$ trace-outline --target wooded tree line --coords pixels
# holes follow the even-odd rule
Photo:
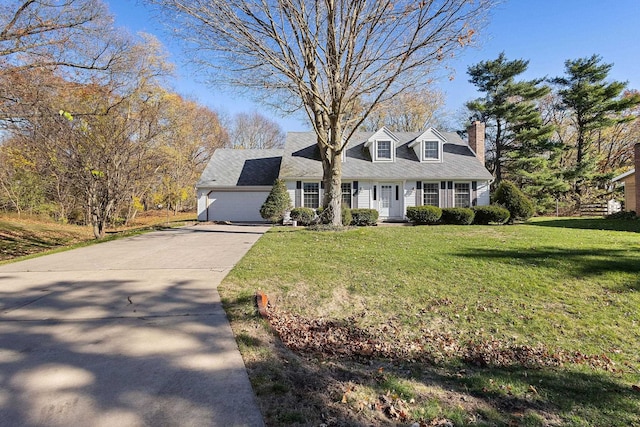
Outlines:
[[[59,220],[93,225],[95,237],[103,237],[107,225],[132,219],[140,210],[161,206],[168,209],[192,208],[195,202],[194,184],[216,147],[263,148],[282,143],[284,136],[277,124],[258,114],[240,114],[231,118],[222,118],[215,112],[166,89],[166,78],[172,71],[160,42],[148,35],[132,36],[115,27],[104,5],[98,0],[24,1],[3,3],[0,10],[0,209],[19,212],[46,213]]]
[[[526,80],[520,78],[526,71],[529,63],[525,59],[509,60],[502,54],[496,59],[481,62],[468,68],[470,80],[484,96],[466,104],[472,120],[481,120],[487,124],[487,166],[495,178],[494,186],[504,179],[512,181],[536,201],[539,212],[554,210],[560,205],[565,213],[576,212],[584,202],[603,202],[610,197],[610,178],[626,170],[633,164],[633,145],[640,140],[640,125],[637,119],[640,112],[640,93],[627,89],[626,83],[610,80],[609,73],[614,64],[606,64],[599,55],[565,61],[564,76]]]

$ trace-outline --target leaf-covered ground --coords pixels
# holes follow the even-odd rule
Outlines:
[[[71,246],[95,240],[91,227],[58,223],[49,219],[28,215],[18,216],[14,214],[0,214],[0,262]],[[133,229],[152,226],[166,222],[166,212],[150,212],[138,216],[136,220],[127,227],[122,227],[108,230],[110,234],[127,232]],[[191,219],[195,217],[194,213],[181,213],[177,217],[173,215],[169,217],[171,222]]]
[[[0,261],[12,259],[78,243],[92,239],[93,235],[90,228],[58,224],[39,220],[20,218],[0,218]]]
[[[531,224],[506,227],[379,227],[335,233],[276,229],[264,236],[221,285],[220,290],[268,425],[532,425],[640,425],[640,244],[640,221],[619,223],[589,220],[547,221],[538,221]],[[272,306],[269,321],[257,318],[253,295],[258,288],[269,294]]]

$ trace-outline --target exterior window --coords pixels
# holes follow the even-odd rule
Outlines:
[[[423,183],[423,205],[429,205],[439,207],[439,183]]]
[[[424,159],[427,160],[438,160],[439,158],[439,143],[436,141],[424,141]]]
[[[349,208],[351,208],[352,203],[351,188],[351,183],[343,183],[341,184],[342,202],[343,206],[345,206]]]
[[[470,207],[470,183],[455,183],[454,188],[454,203],[455,207],[462,207],[466,208]]]
[[[377,141],[377,159],[386,160],[390,160],[392,159],[391,150],[391,141]]]
[[[303,183],[303,207],[311,208],[315,209],[319,207],[319,183]]]

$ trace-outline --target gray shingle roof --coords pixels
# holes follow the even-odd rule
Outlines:
[[[199,187],[255,186],[272,186],[278,175],[284,150],[280,149],[217,149],[204,170],[197,185]]]
[[[447,141],[443,146],[443,161],[439,163],[420,163],[413,149],[408,147],[422,132],[406,133],[398,132],[393,134],[399,139],[396,148],[396,162],[379,162],[375,163],[371,161],[369,149],[363,145],[374,133],[357,133],[352,137],[346,152],[346,161],[342,163],[342,175],[343,179],[425,179],[460,179],[489,180],[493,177],[456,132],[441,132]],[[320,179],[322,175],[322,168],[314,132],[290,132],[287,136],[282,164],[280,170],[280,178],[313,178]]]

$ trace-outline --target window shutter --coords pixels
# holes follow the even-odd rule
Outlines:
[[[416,188],[417,190],[421,190],[422,188],[422,183],[421,181],[417,181],[416,184]]]
[[[294,207],[301,207],[302,203],[302,181],[297,181],[296,184]]]
[[[477,193],[477,181],[472,181],[471,185],[472,189],[472,195],[471,193],[472,201],[472,206],[477,206],[478,202]]]
[[[377,200],[377,187],[375,184],[373,187],[373,199],[374,201]]]

